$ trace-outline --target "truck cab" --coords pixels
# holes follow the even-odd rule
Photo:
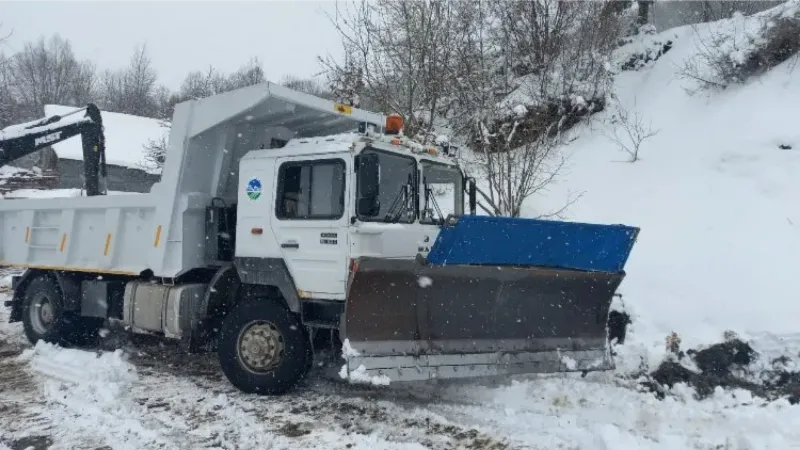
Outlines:
[[[244,258],[267,265],[285,263],[301,299],[345,300],[350,259],[366,256],[412,259],[418,254],[426,255],[437,236],[440,227],[448,218],[461,216],[464,210],[463,175],[452,159],[441,155],[436,148],[413,151],[411,147],[384,139],[345,135],[293,141],[280,149],[251,151],[241,159],[238,195],[235,252],[236,258]]]

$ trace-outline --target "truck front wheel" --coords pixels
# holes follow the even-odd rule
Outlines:
[[[244,392],[275,395],[285,393],[295,385],[304,375],[308,350],[308,342],[299,319],[284,306],[273,300],[264,298],[247,300],[234,307],[223,321],[219,336],[218,355],[221,367],[226,376],[232,384]]]

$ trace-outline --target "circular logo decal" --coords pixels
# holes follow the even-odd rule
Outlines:
[[[249,180],[246,189],[247,196],[252,200],[255,200],[259,198],[261,194],[262,184],[257,178],[253,178]]]

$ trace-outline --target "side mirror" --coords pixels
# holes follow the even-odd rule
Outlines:
[[[476,215],[476,183],[474,178],[470,178],[468,181],[468,191],[469,207],[470,215]]]
[[[380,211],[380,204],[379,200],[380,190],[380,172],[379,155],[372,153],[357,155],[356,163],[357,179],[359,196],[357,204],[357,214],[366,217],[372,217],[377,216]]]
[[[380,211],[380,201],[376,198],[367,198],[363,197],[359,198],[357,206],[357,215],[365,217],[374,217],[378,215]]]

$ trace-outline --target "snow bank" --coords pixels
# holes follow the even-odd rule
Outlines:
[[[673,330],[681,336],[684,349],[721,341],[724,331],[734,330],[744,339],[767,333],[778,335],[796,333],[800,308],[794,283],[800,266],[800,150],[780,150],[781,143],[800,149],[800,129],[797,125],[797,106],[800,102],[800,71],[793,69],[793,59],[748,84],[705,97],[686,93],[697,85],[677,75],[682,63],[695,55],[700,44],[689,26],[665,32],[660,37],[674,41],[673,48],[650,65],[637,71],[619,73],[614,87],[622,105],[632,111],[635,107],[660,133],[642,144],[639,162],[625,163],[627,156],[606,137],[620,124],[608,124],[615,112],[610,110],[573,130],[574,140],[564,148],[569,161],[560,181],[550,187],[546,196],[531,198],[525,205],[525,215],[532,216],[560,209],[573,192],[583,192],[583,197],[566,212],[567,219],[603,223],[622,223],[642,228],[626,269],[627,276],[620,289],[625,307],[633,315],[634,323],[618,361],[632,369],[644,358],[652,364],[664,354],[664,338]],[[739,18],[712,25],[728,27]]]
[[[40,341],[32,348],[26,349],[18,358],[29,363],[31,370],[49,379],[56,380],[77,387],[88,387],[86,391],[91,391],[91,398],[99,396],[112,398],[122,388],[138,379],[134,366],[126,361],[121,350],[110,352],[95,353],[74,349],[65,349],[58,346]]]
[[[145,422],[142,417],[142,408],[129,393],[141,382],[134,366],[128,362],[121,351],[96,353],[74,349],[67,349],[39,341],[34,348],[24,351],[17,359],[26,363],[38,382],[48,406],[46,413],[49,421],[58,425],[60,429],[59,439],[64,448],[79,448],[78,443],[86,436],[101,434],[113,435],[113,446],[120,449],[157,448],[170,448],[170,439],[165,439],[160,430],[154,430],[152,425]]]
[[[148,144],[149,140],[157,140],[169,134],[169,126],[165,127],[160,120],[119,113],[101,111],[106,141],[106,155],[108,164],[138,169],[143,169],[145,151],[143,146]],[[83,156],[81,139],[76,137],[53,145],[54,149],[59,158],[75,160],[82,160]],[[45,116],[69,113],[79,108],[57,105],[45,105]],[[82,116],[81,113],[74,116]]]
[[[445,387],[439,394],[446,398],[458,398],[462,400],[459,405],[447,404],[432,406],[432,410],[441,414],[468,417],[482,427],[494,429],[497,433],[513,437],[510,447],[526,447],[535,442],[536,448],[577,448],[591,450],[636,449],[645,450],[664,450],[728,448],[735,449],[800,449],[800,408],[793,407],[783,400],[768,403],[752,396],[746,391],[717,391],[709,400],[701,402],[693,400],[690,389],[678,385],[672,390],[675,395],[662,400],[637,392],[629,386],[619,385],[610,374],[592,374],[582,380],[578,374],[517,379],[505,386],[487,387],[477,385]]]

